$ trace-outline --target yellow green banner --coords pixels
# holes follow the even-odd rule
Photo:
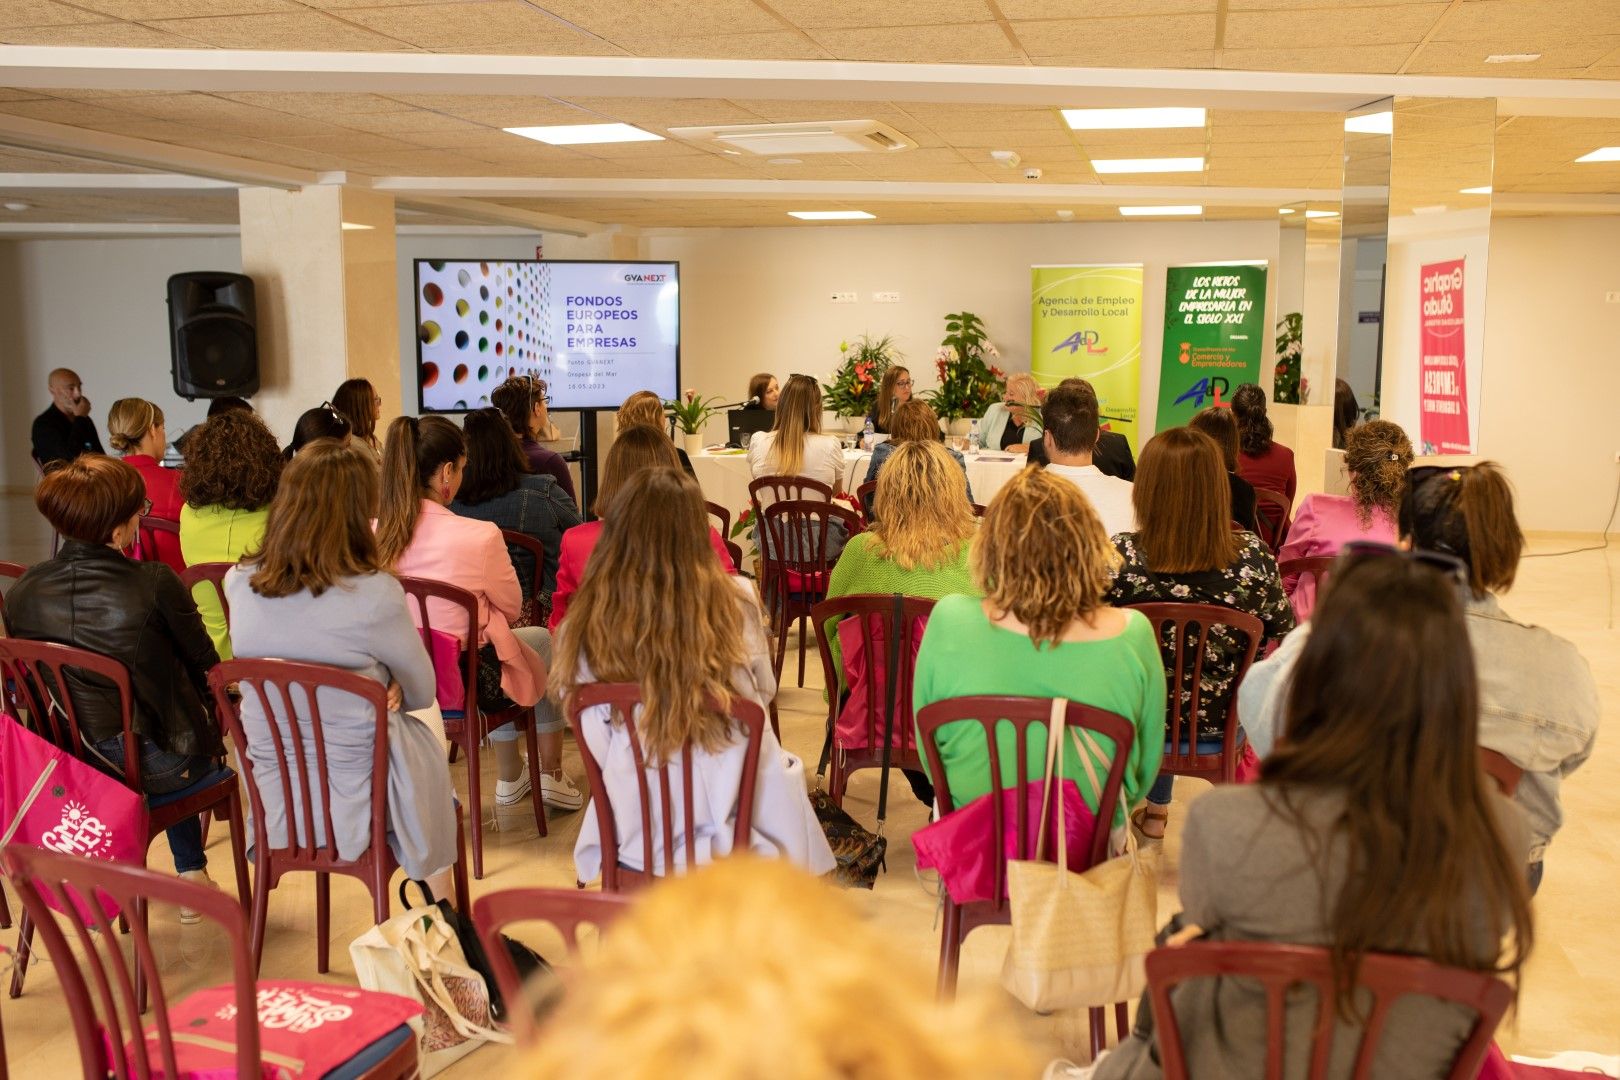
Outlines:
[[[1031,363],[1038,385],[1049,389],[1070,376],[1088,379],[1098,396],[1103,428],[1125,434],[1134,451],[1138,446],[1137,427],[1140,376],[1143,270],[1141,263],[1085,266],[1032,266],[1032,316]]]

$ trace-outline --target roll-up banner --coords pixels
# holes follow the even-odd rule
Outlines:
[[[1156,427],[1158,431],[1185,424],[1195,413],[1208,406],[1226,404],[1239,384],[1259,381],[1263,347],[1267,344],[1265,302],[1267,268],[1264,262],[1173,267],[1167,268],[1164,325]]]
[[[1097,394],[1103,428],[1124,433],[1135,451],[1139,445],[1137,431],[1140,379],[1143,272],[1142,264],[1112,264],[1108,265],[1032,267],[1032,309],[1031,368],[1039,386],[1049,389],[1070,376],[1088,379]]]
[[[1422,454],[1471,454],[1473,449],[1469,431],[1464,320],[1464,259],[1422,265],[1420,279],[1420,442]]]

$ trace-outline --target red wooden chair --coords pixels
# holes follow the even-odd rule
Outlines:
[[[851,595],[821,602],[812,608],[810,617],[816,636],[828,692],[828,725],[834,728],[843,703],[839,699],[840,672],[834,662],[826,623],[832,619],[857,618],[869,676],[864,681],[864,712],[866,726],[857,745],[845,746],[835,737],[829,772],[828,795],[840,807],[850,776],[857,770],[881,767],[886,704],[879,686],[879,672],[886,679],[886,652],[889,639],[899,636],[898,667],[894,686],[886,689],[895,709],[890,765],[894,768],[920,770],[923,764],[916,742],[912,698],[915,653],[935,600],[907,596],[902,600],[900,626],[894,626],[892,594]]]
[[[761,590],[769,613],[774,611],[772,585],[768,571],[763,565],[766,544],[762,515],[763,507],[782,500],[819,499],[830,502],[835,494],[833,487],[804,476],[764,476],[751,481],[749,485],[750,504],[753,514],[756,547],[762,561]]]
[[[223,942],[230,955],[235,993],[235,1076],[262,1076],[257,985],[242,908],[215,890],[127,865],[54,854],[21,845],[3,849],[0,859],[57,970],[85,1078],[183,1076],[175,1043],[186,1044],[187,1032],[174,1030],[161,965],[144,926],[136,922],[133,959],[139,983],[151,985],[155,1000],[154,1022],[143,1029],[139,1022],[140,1008],[120,941],[100,904],[88,900],[100,892],[126,910],[143,909],[153,901],[189,907],[224,930]],[[360,1055],[377,1063],[355,1074],[367,1080],[404,1080],[417,1075],[417,1049],[412,1029],[402,1024],[368,1046]],[[58,901],[60,916],[46,904],[47,895]]]
[[[1060,827],[1061,800],[1052,799],[1052,822],[1045,851],[1034,852],[1040,821],[1030,820],[1028,792],[1030,784],[1042,781],[1043,760],[1032,761],[1030,731],[1039,729],[1043,749],[1052,703],[1051,698],[1014,696],[967,696],[931,703],[917,713],[917,727],[940,808],[948,813],[961,805],[951,796],[948,776],[939,753],[937,737],[943,727],[963,722],[980,728],[988,756],[991,782],[990,803],[994,820],[992,836],[996,899],[958,905],[944,895],[938,987],[942,1000],[955,995],[961,945],[971,931],[981,926],[1010,924],[1005,867],[1007,859],[1055,861],[1055,829]],[[1135,735],[1133,724],[1119,715],[1071,701],[1065,714],[1068,727],[1086,729],[1111,742],[1112,757],[1098,802],[1091,848],[1083,854],[1085,868],[1107,859],[1109,834],[1119,800],[1124,770]],[[1006,850],[1002,791],[1014,790],[1016,850]],[[1092,1053],[1095,1058],[1107,1041],[1102,1008],[1090,1010]],[[1012,760],[1004,760],[998,735],[1004,725],[1010,727],[1013,746]],[[1115,1009],[1118,1038],[1127,1034],[1126,1004],[1120,1003]]]
[[[389,918],[389,880],[398,867],[388,843],[389,719],[385,688],[373,679],[326,665],[273,659],[221,661],[208,675],[218,713],[238,749],[253,812],[255,866],[251,928],[254,971],[262,955],[269,894],[287,873],[303,871],[316,873],[317,971],[323,974],[329,970],[330,924],[330,874],[340,874],[360,879],[371,894],[376,924]],[[346,692],[372,706],[376,727],[372,754],[370,844],[358,859],[344,860],[336,848],[327,753],[319,692]],[[282,847],[271,847],[259,775],[261,768],[280,781],[288,833]],[[249,740],[239,706],[226,691],[231,684],[237,684],[243,701],[255,700],[270,737]],[[458,850],[454,872],[457,909],[469,910],[461,809],[456,807]],[[295,702],[308,714],[309,733],[303,732]],[[254,755],[273,764],[273,768],[254,764]],[[312,822],[321,825],[319,842]]]
[[[602,930],[626,913],[634,900],[630,893],[588,892],[573,889],[519,888],[488,893],[474,901],[471,916],[503,999],[507,1004],[507,1021],[520,1044],[530,1042],[537,1030],[532,1000],[525,997],[525,990],[501,936],[513,923],[541,921],[557,927],[571,953],[579,949],[582,927],[589,925]]]
[[[1495,782],[1504,797],[1513,798],[1524,773],[1523,769],[1501,753],[1484,747],[1478,747],[1477,751],[1482,770]]]
[[[130,556],[140,561],[149,562],[163,561],[159,552],[159,534],[165,534],[172,537],[171,545],[177,553],[179,551],[179,521],[151,515],[144,515],[139,519],[136,545]]]
[[[1256,487],[1256,512],[1260,539],[1271,552],[1276,553],[1286,540],[1291,523],[1292,501],[1282,494],[1265,488]]]
[[[207,562],[188,565],[179,576],[190,594],[200,584],[207,582],[214,591],[228,626],[230,613],[229,604],[224,591],[223,582],[226,573],[238,564],[231,562]]]
[[[1145,958],[1159,1055],[1166,1080],[1188,1080],[1190,1074],[1173,1005],[1173,992],[1177,986],[1198,978],[1239,978],[1261,984],[1267,1009],[1266,1080],[1279,1080],[1284,1074],[1285,1013],[1292,988],[1304,984],[1316,988],[1309,1077],[1318,1080],[1328,1077],[1336,1038],[1342,1035],[1355,1039],[1354,1079],[1372,1078],[1375,1056],[1392,1006],[1402,997],[1414,995],[1460,1004],[1478,1014],[1473,1029],[1457,1051],[1447,1076],[1452,1080],[1467,1080],[1477,1076],[1497,1025],[1514,996],[1508,985],[1488,974],[1443,966],[1423,958],[1370,953],[1361,956],[1355,986],[1373,997],[1365,1024],[1349,1025],[1336,1015],[1331,954],[1326,948],[1274,944],[1193,942],[1182,946],[1156,949]],[[1291,996],[1297,1007],[1311,1007],[1297,995]]]
[[[475,633],[469,631],[462,643],[461,663],[464,698],[462,702],[440,702],[447,737],[452,743],[452,757],[458,749],[466,755],[469,797],[472,807],[472,867],[475,880],[483,877],[483,834],[481,748],[490,731],[509,722],[525,732],[532,804],[539,837],[548,833],[542,796],[540,760],[534,706],[517,706],[486,715],[477,703],[479,652]],[[465,628],[478,627],[477,602],[472,593],[447,583],[403,576],[399,578],[409,602],[415,605],[417,623],[425,639],[432,628],[430,599],[458,606]]]
[[[1171,603],[1149,603],[1129,605],[1147,617],[1160,644],[1165,666],[1167,691],[1166,746],[1160,773],[1203,778],[1214,784],[1234,782],[1238,757],[1241,752],[1241,727],[1236,714],[1237,688],[1254,659],[1263,634],[1263,624],[1254,616],[1218,605]],[[1198,713],[1204,702],[1202,675],[1213,632],[1227,639],[1225,647],[1243,650],[1224,706],[1223,735],[1219,742],[1198,739]]]
[[[684,870],[684,855],[696,849],[691,745],[683,747],[678,760],[654,764],[645,757],[633,714],[641,702],[641,691],[635,683],[599,683],[582,685],[572,693],[567,704],[568,717],[581,753],[597,818],[602,856],[602,890],[616,893]],[[603,778],[603,764],[594,757],[584,731],[581,713],[598,704],[612,707],[615,722],[624,724],[638,778],[638,807],[616,806]],[[749,851],[755,788],[765,720],[764,711],[753,702],[733,696],[729,715],[747,738],[740,778],[732,851]],[[621,863],[617,816],[639,812],[642,847],[640,869]],[[676,861],[674,792],[678,785],[681,804],[682,860]],[[655,777],[658,789],[658,812],[655,824],[650,777]],[[662,840],[663,862],[654,857],[654,827]],[[672,774],[681,772],[677,786]]]
[[[783,500],[766,507],[760,523],[768,542],[761,545],[764,567],[766,602],[778,635],[773,669],[780,682],[789,626],[799,622],[799,687],[804,685],[805,656],[810,635],[802,626],[814,605],[825,598],[832,568],[837,560],[831,545],[838,533],[833,524],[840,524],[847,540],[862,531],[861,517],[849,509],[829,502],[809,500]]]
[[[717,503],[707,500],[705,504],[708,515],[716,520],[715,527],[722,538],[729,538],[731,524],[731,514],[728,509]]]
[[[856,498],[866,522],[869,524],[874,520],[873,507],[877,483],[875,480],[860,484],[856,491]]]
[[[512,626],[545,626],[547,613],[544,609],[543,584],[544,550],[543,544],[533,536],[513,530],[502,529],[501,534],[511,556],[513,548],[518,548],[528,553],[532,560],[532,570],[527,594],[528,598],[523,618]],[[518,565],[517,560],[513,559],[514,571]]]
[[[122,780],[132,791],[142,794],[148,806],[148,844],[170,827],[208,811],[228,821],[239,904],[246,905],[249,893],[243,823],[236,773],[222,766],[181,791],[152,796],[142,792],[139,738],[133,728],[133,697],[128,670],[117,660],[73,646],[0,637],[0,668],[11,676],[5,683],[15,716],[27,712],[33,730],[56,747],[80,760],[87,757],[72,688],[76,685],[114,689],[119,699],[125,764]],[[20,997],[24,985],[34,927],[26,910],[22,917],[10,996]],[[144,905],[134,906],[135,922],[144,928],[146,915]],[[145,978],[138,975],[136,986],[144,1010]]]
[[[985,515],[987,510],[987,506],[983,504],[973,503],[971,505],[975,517],[982,519]]]
[[[20,578],[29,568],[23,564],[8,561],[0,560],[0,578],[14,580]],[[0,590],[0,636],[4,636],[5,628],[3,620],[4,616],[4,592]]]
[[[51,556],[54,558],[58,553],[62,539],[61,534],[57,532],[53,529],[52,535]],[[30,458],[36,470],[38,476],[43,477],[46,471],[45,466],[36,455],[30,454]]]

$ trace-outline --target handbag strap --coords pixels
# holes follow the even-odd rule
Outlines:
[[[904,633],[903,614],[904,595],[896,591],[892,596],[892,619],[887,641],[885,707],[885,722],[881,756],[880,789],[877,811],[877,834],[882,836],[886,814],[892,739],[895,716],[899,659],[900,639]]]
[[[1051,796],[1062,773],[1057,763],[1066,723],[1068,698],[1053,698],[1051,704],[1047,733],[1046,756],[1043,772],[1043,788],[1034,853],[1034,858],[1038,861],[1043,850]],[[1059,865],[1067,866],[1064,834],[1067,830],[1060,825],[1058,831]],[[1058,799],[1058,815],[1062,817],[1062,799]]]

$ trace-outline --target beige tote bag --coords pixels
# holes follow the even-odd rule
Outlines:
[[[1065,827],[1057,830],[1057,862],[1008,860],[1007,877],[1012,935],[1003,965],[1002,982],[1008,992],[1034,1011],[1044,1012],[1107,1005],[1136,998],[1146,986],[1144,958],[1153,947],[1157,920],[1157,855],[1138,851],[1130,830],[1126,831],[1126,852],[1078,874],[1068,870]],[[1103,789],[1091,755],[1107,762],[1107,755],[1089,730],[1066,728],[1067,699],[1055,699],[1049,722],[1044,790],[1035,853],[1042,851],[1049,812],[1047,803],[1062,778],[1058,750],[1068,733],[1095,793]],[[1110,823],[1098,821],[1095,827],[1107,828]]]

